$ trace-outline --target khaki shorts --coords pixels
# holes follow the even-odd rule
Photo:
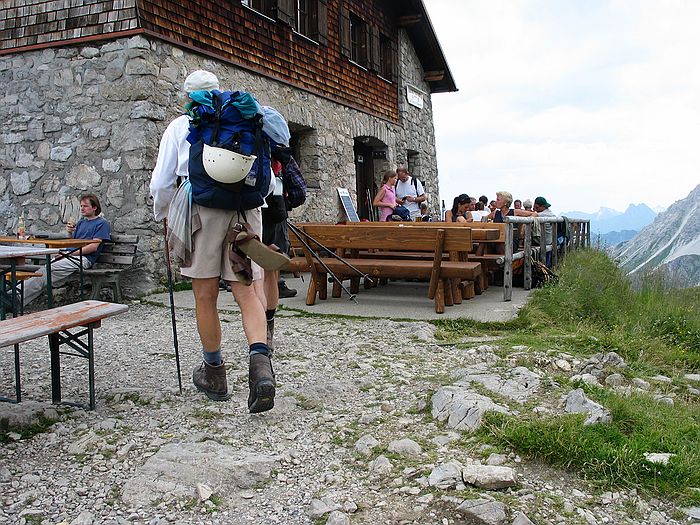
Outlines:
[[[201,222],[201,228],[193,234],[193,250],[191,266],[181,269],[181,274],[191,278],[222,278],[227,281],[237,281],[230,264],[228,257],[228,244],[225,240],[228,230],[237,223],[247,222],[251,227],[253,232],[262,238],[262,224],[260,208],[245,211],[245,219],[235,211],[209,208],[193,204],[192,212],[198,212]],[[252,261],[253,279],[258,280],[262,278],[262,268]]]

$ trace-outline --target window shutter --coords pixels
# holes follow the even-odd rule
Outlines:
[[[290,26],[295,27],[296,23],[295,8],[295,0],[277,0],[276,11],[276,15],[278,20],[283,23]]]
[[[351,34],[350,15],[348,9],[344,7],[341,7],[340,12],[340,42],[341,54],[347,57],[351,57]]]
[[[380,36],[379,29],[376,27],[372,27],[370,31],[371,31],[371,38],[370,55],[369,68],[376,72],[381,72],[381,59]]]
[[[327,16],[328,9],[327,5],[329,0],[317,0],[316,8],[314,12],[315,18],[312,23],[312,31],[311,38],[322,45],[328,45],[328,14]]]
[[[360,26],[360,35],[359,39],[360,43],[360,54],[358,62],[363,66],[369,68],[370,64],[371,33],[367,24],[363,22]]]
[[[390,62],[391,60],[390,74],[391,76],[389,80],[393,82],[398,82],[398,63],[399,61],[396,42],[392,40],[391,43],[391,55]]]

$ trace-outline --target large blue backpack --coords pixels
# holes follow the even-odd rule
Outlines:
[[[190,143],[189,178],[192,189],[192,198],[194,202],[205,207],[222,209],[244,211],[262,206],[269,189],[271,173],[270,164],[270,140],[262,129],[262,118],[260,114],[251,110],[252,95],[244,92],[227,92],[211,91],[211,103],[194,103],[188,108],[191,117],[190,132],[187,139]],[[203,150],[205,144],[230,150],[245,155],[253,155],[257,157],[247,177],[241,181],[231,184],[224,183],[214,180],[206,173],[203,163]]]

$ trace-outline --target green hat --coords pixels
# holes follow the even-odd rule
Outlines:
[[[551,206],[544,197],[539,196],[535,199],[534,204],[548,208]]]

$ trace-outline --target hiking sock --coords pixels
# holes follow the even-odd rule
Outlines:
[[[265,310],[266,320],[268,321],[273,320],[276,312],[276,309]]]
[[[261,342],[257,342],[250,345],[249,350],[249,356],[252,356],[256,354],[261,354],[267,356],[269,355],[269,350],[267,344]]]
[[[202,352],[204,362],[210,365],[214,366],[218,366],[222,364],[223,360],[221,350],[220,348],[213,352],[208,352],[203,349]]]

